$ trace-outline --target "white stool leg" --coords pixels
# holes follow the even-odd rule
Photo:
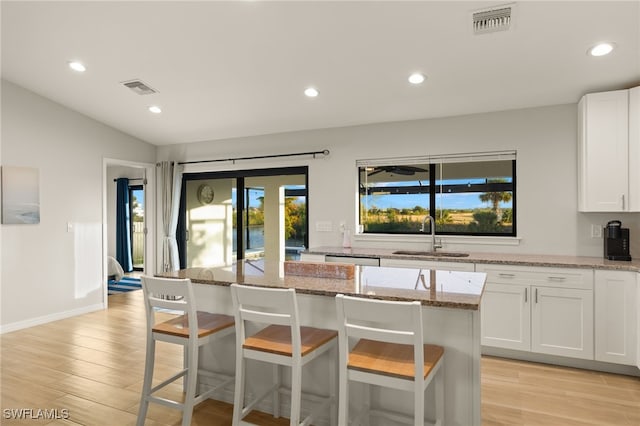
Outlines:
[[[144,379],[140,404],[138,413],[137,426],[143,426],[145,422],[147,412],[149,404],[148,397],[149,397],[152,384],[153,375],[155,359],[155,340],[151,337],[147,339]]]
[[[301,403],[301,382],[302,368],[300,359],[294,359],[292,363],[291,372],[291,411],[290,424],[291,426],[295,425],[295,426],[299,425],[300,421]]]
[[[280,407],[280,397],[281,375],[281,367],[277,364],[273,364],[272,367],[273,381],[275,385],[275,389],[272,396],[272,400],[273,408],[272,406],[273,414],[274,418],[279,418],[280,414],[279,415]]]
[[[441,364],[439,370],[436,375],[435,380],[435,425],[445,426],[445,422],[444,391],[444,369],[441,360]]]
[[[330,410],[329,414],[330,418],[330,426],[337,426],[337,413],[338,399],[336,394],[338,381],[336,364],[337,360],[337,343],[333,347],[326,355],[329,359],[328,358],[329,366],[329,394],[331,402],[330,405]]]
[[[242,353],[242,348],[236,351],[236,368],[234,401],[232,425],[237,426],[239,425],[242,418],[242,413],[244,409],[244,396],[245,386],[244,379],[246,367],[245,360]]]
[[[414,383],[413,397],[414,395],[414,426],[424,426],[424,406],[425,392],[424,383],[425,382],[422,381]]]
[[[194,405],[194,401],[196,393],[197,378],[198,372],[198,348],[197,343],[195,340],[192,344],[185,346],[185,357],[187,360],[187,373],[185,377],[185,381],[184,386],[186,390],[183,408],[183,417],[182,426],[190,426]]]

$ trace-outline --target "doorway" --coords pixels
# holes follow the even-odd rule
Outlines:
[[[144,274],[153,274],[155,270],[155,237],[154,232],[147,232],[154,229],[155,223],[154,216],[155,196],[155,177],[156,165],[152,163],[140,163],[123,160],[104,158],[103,163],[103,263],[104,306],[108,306],[108,280],[110,273],[110,258],[116,259],[117,197],[117,178],[125,178],[129,179],[128,192],[129,197],[128,220],[130,240],[132,251],[132,261],[134,269],[127,275],[136,276]]]
[[[286,168],[197,173],[184,174],[177,234],[181,268],[221,266],[230,265],[237,260],[248,259],[258,263],[268,260],[278,261],[299,258],[299,253],[308,246],[308,229],[307,218],[308,200],[307,193],[308,167]]]

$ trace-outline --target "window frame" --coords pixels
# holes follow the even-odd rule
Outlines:
[[[435,158],[425,158],[402,159],[372,160],[362,160],[356,161],[358,172],[358,203],[357,222],[362,235],[420,235],[424,233],[419,231],[389,231],[383,232],[366,230],[362,222],[362,215],[363,211],[361,197],[363,193],[363,186],[361,169],[371,164],[378,165],[420,165],[429,164],[429,184],[420,187],[412,186],[389,186],[385,187],[392,195],[394,191],[404,193],[422,193],[429,194],[429,214],[434,217],[433,213],[437,211],[436,196],[445,192],[440,191],[441,185],[437,185],[436,166],[452,162],[465,163],[464,156],[455,156],[451,157],[444,156]],[[455,190],[448,193],[481,192],[499,192],[494,189],[512,192],[512,219],[511,232],[468,232],[438,231],[438,226],[436,226],[435,234],[440,236],[487,237],[517,237],[517,161],[515,151],[505,153],[488,153],[486,159],[478,159],[479,153],[469,157],[475,158],[471,161],[511,161],[511,183],[488,182],[483,184],[447,185],[442,187]],[[511,158],[499,158],[502,154]],[[431,232],[428,224],[425,232]],[[450,161],[437,161],[444,159]]]

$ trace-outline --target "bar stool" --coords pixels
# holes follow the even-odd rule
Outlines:
[[[291,404],[290,425],[309,425],[325,407],[329,406],[331,424],[335,426],[336,414],[336,371],[335,356],[331,357],[329,364],[329,392],[327,396],[317,397],[309,396],[320,404],[301,422],[302,367],[323,353],[330,351],[334,354],[337,348],[337,331],[300,326],[295,289],[277,289],[231,284],[231,292],[234,305],[236,325],[236,377],[233,419],[233,425],[237,426],[256,404],[270,394],[273,396],[273,417],[279,417],[280,405],[279,393],[287,391],[281,387],[280,370],[281,365],[291,367]],[[244,403],[246,358],[274,364],[274,383],[271,387],[245,406]],[[260,323],[264,328],[252,335],[248,336],[245,322]]]
[[[232,316],[197,311],[191,281],[187,279],[171,279],[143,276],[141,280],[144,298],[147,321],[147,338],[144,380],[140,405],[137,421],[138,426],[144,425],[149,403],[151,402],[178,409],[183,411],[182,426],[190,425],[194,406],[210,396],[215,391],[233,382],[233,377],[198,369],[199,355],[199,348],[214,339],[234,333],[234,320]],[[152,387],[156,341],[162,341],[182,345],[184,349],[184,368],[180,371],[156,386]],[[184,402],[174,401],[153,394],[182,377],[186,377],[183,386],[185,393]],[[164,322],[156,322],[155,307],[184,312],[180,316]],[[196,396],[198,374],[212,378],[220,382]]]
[[[423,343],[422,311],[420,301],[404,302],[386,301],[337,295],[336,302],[338,320],[339,342],[339,425],[347,426],[349,417],[349,381],[365,383],[365,398],[364,409],[356,418],[367,418],[371,415],[379,415],[397,421],[403,421],[416,426],[425,424],[444,425],[443,347]],[[369,388],[371,384],[405,391],[413,393],[414,407],[413,418],[400,414],[371,409],[369,399]],[[435,376],[435,422],[429,423],[424,420],[425,391]],[[357,341],[351,350],[349,348],[353,341]]]

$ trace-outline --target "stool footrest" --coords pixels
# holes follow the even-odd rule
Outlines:
[[[150,390],[150,394],[152,394],[168,385],[168,384],[172,383],[179,378],[185,376],[188,370],[184,369],[170,377],[154,387]]]

